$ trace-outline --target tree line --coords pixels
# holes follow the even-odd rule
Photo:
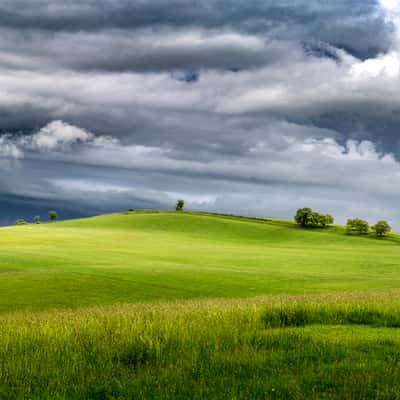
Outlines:
[[[52,210],[48,212],[48,221],[53,222],[55,222],[56,221],[58,216],[56,211]],[[33,218],[34,223],[38,224],[41,223],[41,216],[39,215],[35,215]],[[17,225],[24,225],[28,223],[28,222],[23,219],[17,219],[16,224]]]
[[[325,228],[334,223],[334,218],[329,214],[324,214],[314,211],[310,208],[301,208],[298,209],[294,218],[295,222],[302,228]],[[391,227],[387,221],[382,220],[371,226],[367,221],[357,218],[347,219],[346,228],[346,233],[351,234],[364,235],[370,233],[371,231],[375,233],[375,235],[380,237],[384,236],[391,231]]]
[[[325,214],[314,211],[310,208],[302,208],[298,209],[294,218],[295,222],[302,228],[325,228],[333,224],[334,224],[334,217],[329,214]],[[346,228],[346,233],[349,234],[363,235],[368,234],[372,231],[377,236],[381,237],[391,232],[391,227],[387,221],[382,220],[371,226],[367,221],[357,218],[347,219]],[[183,211],[185,202],[180,198],[176,203],[175,211]]]
[[[314,211],[310,208],[301,208],[297,210],[294,219],[296,223],[303,228],[325,228],[335,223],[333,216],[329,214],[325,214]],[[351,234],[364,235],[374,232],[376,236],[382,237],[391,232],[391,227],[387,221],[382,220],[371,226],[367,221],[357,218],[347,219],[346,228],[346,233]],[[183,211],[185,203],[184,199],[180,199],[176,201],[175,211]],[[57,218],[57,212],[52,210],[48,212],[48,220],[51,222],[55,222]],[[33,217],[34,223],[41,224],[41,217],[37,215]],[[19,218],[16,222],[17,225],[23,225],[28,223],[24,220]],[[129,211],[133,211],[133,209],[129,209]]]
[[[303,228],[325,228],[335,223],[333,216],[329,214],[325,214],[314,211],[310,208],[301,208],[298,209],[294,218],[296,223]],[[384,236],[391,231],[391,227],[387,221],[382,220],[371,226],[367,221],[357,218],[347,219],[346,228],[346,233],[349,234],[363,235],[368,234],[372,231],[375,235],[380,237]],[[185,202],[180,198],[176,203],[175,211],[183,211]]]

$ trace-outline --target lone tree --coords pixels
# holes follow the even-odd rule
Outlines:
[[[376,235],[380,237],[384,236],[391,231],[391,228],[387,221],[378,221],[372,228],[375,232]]]
[[[319,227],[324,228],[328,225],[333,224],[334,220],[332,216],[328,214],[322,214],[314,211],[310,208],[302,208],[297,210],[295,217],[295,222],[299,225],[304,228],[315,228]]]
[[[57,218],[57,212],[55,211],[49,211],[48,214],[49,219],[51,222],[55,222]]]
[[[346,230],[348,234],[352,234],[353,233],[362,235],[363,234],[368,234],[370,229],[368,222],[364,220],[356,218],[352,219],[348,219],[347,222],[346,226]]]
[[[178,201],[177,199],[176,207],[176,211],[183,211],[184,205],[184,201],[183,199],[179,199]]]
[[[41,217],[39,215],[35,215],[37,216],[34,216],[34,222],[37,224],[41,223],[40,222]]]

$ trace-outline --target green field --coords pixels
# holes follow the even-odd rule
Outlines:
[[[297,294],[323,292],[400,288],[400,236],[394,234],[385,239],[346,236],[342,228],[335,227],[324,230],[303,230],[286,221],[261,221],[188,213],[163,213],[124,213],[58,223],[9,227],[0,230],[0,312],[15,309],[44,309],[159,300],[230,297],[247,297],[266,294]]]
[[[302,229],[287,221],[251,219],[199,213],[152,212],[128,212],[86,219],[44,224],[0,228],[0,399],[288,399],[333,398],[337,399],[400,398],[400,289],[400,236],[396,233],[380,240],[372,236],[348,236],[342,227],[336,226],[321,230]]]

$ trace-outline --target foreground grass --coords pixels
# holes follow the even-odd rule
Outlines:
[[[98,307],[79,310],[35,313],[23,312],[0,316],[0,398],[9,400],[18,399],[321,399],[394,399],[400,396],[400,290],[383,292],[356,293],[333,295],[264,297],[239,300],[210,300]]]
[[[40,310],[144,301],[186,299],[250,297],[258,295],[288,293],[295,294],[393,288],[400,287],[400,271],[398,267],[400,254],[400,237],[396,233],[383,240],[367,237],[346,236],[342,228],[335,227],[324,230],[302,230],[290,222],[227,217],[207,214],[163,212],[153,213],[129,212],[86,219],[48,224],[0,228],[0,313],[19,309]]]
[[[142,213],[132,212],[53,224],[0,228],[0,400],[33,399],[284,399],[400,399],[400,289],[400,272],[399,268],[400,236],[394,233],[384,240],[367,237],[346,236],[341,226],[322,230],[303,230],[286,221],[259,220],[194,213]]]

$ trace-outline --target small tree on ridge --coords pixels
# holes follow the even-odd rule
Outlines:
[[[176,207],[176,211],[183,211],[184,205],[184,201],[183,199],[179,199],[178,201],[177,199]]]
[[[55,211],[49,211],[48,214],[49,219],[51,222],[55,222],[57,218],[57,212]]]
[[[377,236],[381,237],[384,236],[391,231],[391,228],[389,224],[385,221],[378,221],[372,228]]]

